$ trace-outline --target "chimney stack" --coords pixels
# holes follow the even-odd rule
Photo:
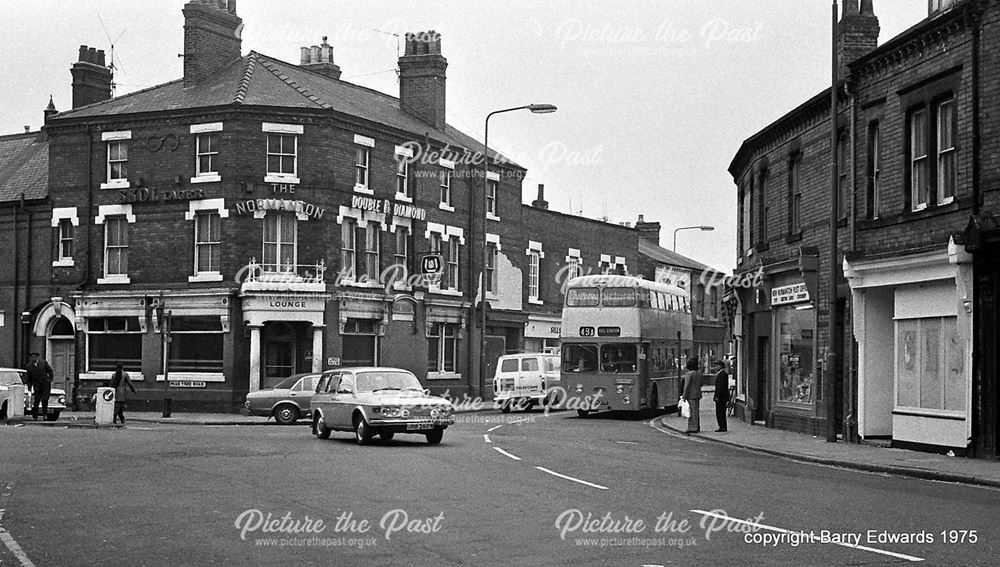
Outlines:
[[[103,101],[111,98],[112,72],[106,66],[104,51],[83,45],[79,49],[79,59],[71,68],[72,80],[72,106],[75,108]]]
[[[872,51],[877,47],[880,28],[878,20],[873,11],[873,0],[861,0],[859,10],[859,0],[843,0],[841,19],[838,25],[837,50],[839,73],[840,78],[847,77],[849,64]]]
[[[331,78],[339,80],[341,73],[340,67],[335,64],[333,60],[333,47],[327,43],[327,36],[323,36],[323,42],[320,46],[304,47],[301,48],[301,58],[300,65],[301,67],[321,74]]]
[[[185,88],[194,86],[210,78],[220,70],[241,57],[241,34],[243,26],[242,21],[236,14],[236,0],[191,0],[182,8],[185,20],[184,29],[184,72],[183,83]]]
[[[538,188],[537,199],[530,204],[534,207],[547,210],[548,208],[548,203],[544,197],[544,184],[538,184]]]
[[[643,215],[640,214],[634,228],[639,233],[639,238],[655,245],[659,246],[661,226],[660,222],[646,222]]]
[[[445,126],[445,89],[447,61],[441,54],[441,36],[433,30],[424,32],[406,34],[404,55],[399,58],[400,106],[403,111],[440,130]]]

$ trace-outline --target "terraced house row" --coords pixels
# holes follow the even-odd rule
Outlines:
[[[489,172],[483,184],[482,144],[445,123],[446,62],[437,33],[409,34],[400,62],[398,98],[342,81],[329,44],[302,48],[298,66],[253,51],[243,55],[234,1],[196,0],[184,5],[184,74],[182,79],[115,98],[110,97],[111,75],[102,52],[83,46],[73,67],[73,109],[58,113],[51,101],[42,132],[0,137],[3,157],[0,202],[0,244],[15,256],[0,269],[0,365],[19,364],[29,350],[41,351],[56,369],[57,383],[83,399],[107,378],[119,360],[137,381],[139,403],[155,406],[166,396],[180,409],[237,409],[246,392],[274,384],[289,374],[349,365],[387,364],[413,370],[434,393],[491,397],[492,368],[479,372],[480,309],[487,308],[486,341],[490,366],[504,352],[540,349],[558,345],[563,280],[579,273],[637,271],[640,230],[548,210],[541,185],[531,206],[521,203],[524,168],[490,151]],[[430,278],[420,276],[423,257],[440,257],[441,275]],[[169,312],[171,341],[164,347],[160,331]],[[163,389],[163,358],[167,358],[169,388]],[[640,223],[657,234],[659,223]]]
[[[822,435],[831,419],[846,438],[883,439],[895,446],[991,458],[998,457],[998,303],[1000,267],[996,216],[1000,211],[1000,3],[989,0],[929,0],[928,18],[879,46],[879,26],[872,0],[844,0],[837,35],[840,76],[837,126],[839,240],[836,265],[828,262],[832,197],[830,89],[820,93],[746,140],[729,166],[739,197],[738,273],[763,273],[763,287],[738,288],[731,301],[738,306],[739,391],[746,417],[777,427]],[[832,381],[836,412],[826,411],[822,380]],[[828,310],[830,269],[837,277],[835,313]],[[823,366],[828,349],[843,353],[836,369]],[[831,338],[826,328],[833,316],[837,331]]]

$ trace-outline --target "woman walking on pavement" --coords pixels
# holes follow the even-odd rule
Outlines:
[[[123,425],[125,422],[124,410],[126,406],[126,388],[131,390],[132,393],[137,393],[128,374],[123,369],[123,363],[118,363],[114,374],[111,381],[111,387],[115,389],[115,405],[113,423],[118,423],[119,418]]]
[[[683,397],[689,404],[690,408],[690,415],[688,419],[687,434],[696,433],[700,432],[700,402],[702,395],[701,391],[702,381],[702,375],[699,369],[699,361],[698,357],[693,357],[687,361],[686,367],[688,371],[685,375],[685,381]]]

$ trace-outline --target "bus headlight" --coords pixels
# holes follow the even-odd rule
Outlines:
[[[620,384],[618,384],[615,389],[618,394],[622,394],[624,391],[624,386]]]
[[[623,396],[622,400],[624,404],[630,404],[631,401],[630,396],[626,395],[627,396]]]
[[[583,393],[583,385],[581,384],[577,384],[575,388],[577,393]]]

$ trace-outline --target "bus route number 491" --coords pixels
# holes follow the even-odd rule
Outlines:
[[[579,328],[579,335],[582,337],[591,337],[595,336],[595,328],[591,326],[584,326]]]

